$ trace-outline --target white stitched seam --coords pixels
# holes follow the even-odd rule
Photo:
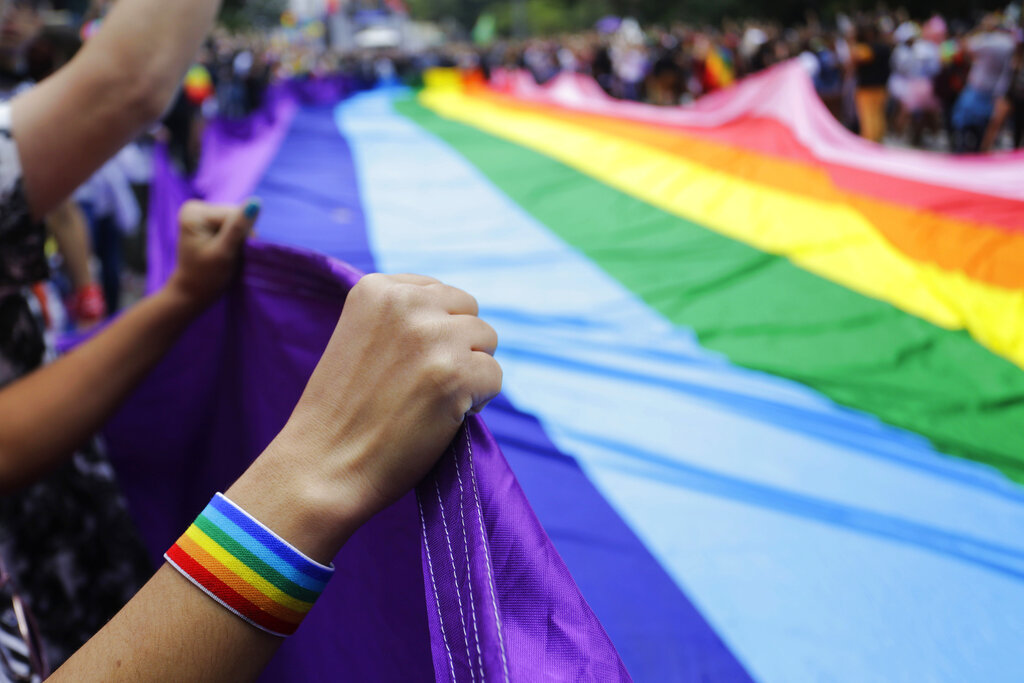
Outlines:
[[[494,613],[503,667],[504,679],[508,683],[509,677],[508,665],[503,638],[500,618],[495,597],[495,588],[493,580],[488,542],[483,523],[483,514],[477,487],[471,440],[467,427],[466,436],[470,473],[478,516],[478,521],[484,546],[485,558],[485,565],[487,569],[489,590]]]
[[[452,683],[458,683],[455,674],[452,654],[448,644],[443,622],[442,612],[435,580],[428,540],[423,507],[418,493],[415,493],[421,523],[425,552],[426,550],[428,568],[436,604],[443,643],[447,654],[452,678]]]
[[[459,612],[460,620],[466,648],[467,660],[467,665],[470,671],[472,682],[476,678],[472,663],[472,658],[470,652],[468,633],[466,627],[461,597],[461,593],[451,541],[446,521],[442,499],[439,486],[435,476],[434,482],[444,531],[453,573],[454,584]]]
[[[464,505],[464,488],[461,474],[460,461],[457,448],[452,448],[459,487],[459,508],[464,544],[468,588],[473,630],[481,681],[485,681],[485,675],[479,638],[472,584],[472,577],[470,571],[470,557]]]

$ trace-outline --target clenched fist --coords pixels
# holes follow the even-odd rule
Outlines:
[[[237,268],[242,247],[259,213],[259,203],[251,199],[244,207],[207,204],[199,201],[190,201],[184,204],[179,215],[180,224],[177,266],[167,285],[185,296],[190,303],[200,309],[212,303],[226,288]]]
[[[308,522],[317,526],[281,530],[327,559],[356,527],[409,491],[437,461],[467,415],[480,411],[501,389],[502,371],[493,357],[498,341],[494,330],[477,316],[478,305],[471,295],[427,277],[410,275],[367,275],[350,292],[336,330],[287,425],[247,475],[251,480],[273,478],[295,488],[295,504],[309,506]],[[249,488],[245,477],[235,487]]]

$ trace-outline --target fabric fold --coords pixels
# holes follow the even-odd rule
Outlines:
[[[443,681],[629,679],[617,653],[541,527],[492,437],[479,417],[470,419],[438,466],[418,488],[361,529],[335,559],[336,575],[296,635],[287,641],[264,675],[267,681],[334,680],[341,670],[352,680],[425,680],[433,673]],[[185,530],[213,491],[226,489],[285,424],[337,323],[348,290],[361,275],[351,267],[321,255],[265,244],[253,244],[246,248],[244,271],[225,299],[196,322],[105,430],[111,453],[139,527],[154,561]]]

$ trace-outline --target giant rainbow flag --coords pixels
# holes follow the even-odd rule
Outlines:
[[[553,548],[573,579],[559,589],[585,598],[583,617],[599,650],[612,642],[631,676],[640,681],[1024,681],[1024,157],[960,158],[884,149],[853,137],[830,118],[798,64],[786,64],[681,110],[612,101],[585,77],[564,75],[542,88],[519,73],[500,73],[487,85],[444,70],[428,74],[426,89],[377,88],[330,107],[285,106],[258,139],[228,141],[207,163],[205,197],[234,201],[253,191],[264,199],[261,239],[327,254],[364,270],[428,273],[473,293],[500,336],[506,390],[483,415]],[[561,621],[565,608],[526,597],[545,576],[519,569],[551,548],[538,540],[530,555],[509,553],[497,568],[508,581],[492,611],[547,609],[549,653],[581,647]],[[539,662],[518,678],[602,679],[616,675],[614,652],[603,651],[602,668],[547,668]],[[168,234],[167,212],[189,191],[165,173],[155,191],[158,236]],[[218,338],[217,345],[271,344],[287,335],[286,317],[263,331],[272,339]],[[518,489],[497,488],[483,517],[520,505]],[[147,520],[146,501],[130,471],[126,480],[137,514]],[[275,276],[264,257],[256,280],[295,283],[296,273]],[[434,676],[449,678],[434,630]],[[469,680],[471,671],[451,667],[451,680]],[[331,659],[323,643],[310,656]]]

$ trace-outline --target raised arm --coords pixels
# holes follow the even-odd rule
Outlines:
[[[374,514],[401,496],[426,474],[453,436],[466,414],[482,408],[500,389],[502,372],[492,357],[498,340],[493,330],[476,316],[476,302],[466,294],[427,278],[376,276],[365,278],[349,295],[341,320],[322,359],[284,431],[226,494],[232,501],[313,560],[326,565],[351,534]],[[119,614],[49,679],[55,681],[201,681],[214,683],[254,680],[282,641],[236,618],[166,564]]]
[[[246,215],[242,209],[190,203],[182,211],[178,267],[168,284],[156,294],[136,305],[108,328],[66,356],[0,390],[0,492],[9,491],[31,481],[61,462],[99,429],[149,370],[154,366],[192,320],[222,291],[234,270],[240,248],[250,230],[258,205]]]
[[[16,98],[13,104],[13,133],[20,151],[28,197],[35,219],[46,215],[107,160],[162,115],[171,102],[183,76],[212,25],[220,4],[220,0],[119,0],[101,28],[70,63],[35,88]]]

